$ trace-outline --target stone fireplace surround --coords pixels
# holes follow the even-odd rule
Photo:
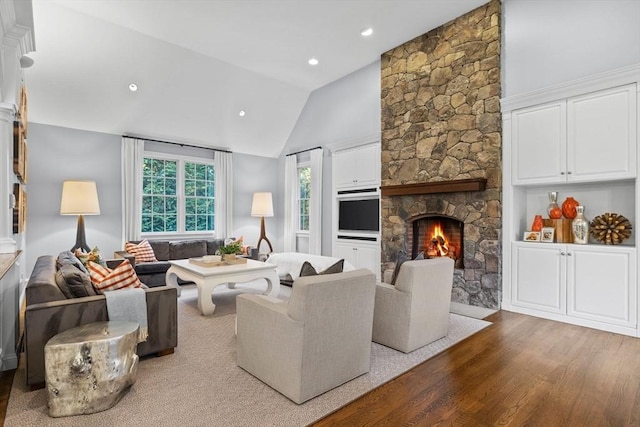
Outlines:
[[[381,60],[381,170],[382,260],[384,269],[393,268],[399,251],[410,254],[411,248],[407,248],[408,233],[412,233],[411,220],[421,216],[436,215],[457,219],[463,223],[464,246],[463,267],[455,270],[452,301],[495,309],[501,307],[501,260],[502,146],[500,102],[500,1],[492,1],[448,23],[383,54]],[[472,180],[482,180],[486,186],[467,185]],[[403,187],[408,187],[411,191],[402,192]]]

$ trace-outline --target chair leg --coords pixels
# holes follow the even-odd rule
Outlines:
[[[174,348],[171,348],[163,350],[157,352],[157,356],[160,357],[175,353],[174,352]]]

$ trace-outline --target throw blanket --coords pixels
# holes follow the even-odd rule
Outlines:
[[[117,320],[135,322],[139,324],[138,343],[146,341],[148,337],[147,308],[146,303],[146,297],[144,289],[140,288],[129,288],[112,291],[104,291],[106,299],[109,320]]]

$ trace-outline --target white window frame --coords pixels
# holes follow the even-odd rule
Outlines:
[[[297,164],[296,177],[296,182],[298,183],[297,187],[296,198],[296,203],[297,209],[296,216],[297,220],[296,235],[302,237],[307,237],[308,239],[309,234],[309,230],[302,230],[300,227],[301,223],[300,218],[300,169],[309,168],[310,170],[311,166],[310,161],[306,161]],[[309,217],[310,219],[310,212]]]
[[[176,185],[177,209],[177,224],[178,231],[174,232],[141,232],[141,238],[193,238],[210,237],[216,230],[198,231],[185,231],[186,222],[185,215],[185,210],[186,204],[184,191],[185,171],[185,163],[196,163],[209,165],[214,167],[214,175],[216,180],[219,178],[215,174],[215,169],[214,160],[206,158],[180,155],[151,151],[145,151],[143,154],[143,160],[149,158],[162,160],[177,161],[178,165],[177,169],[178,171]],[[216,215],[215,208],[215,194],[214,197],[214,215]],[[142,215],[142,211],[140,211],[139,215]]]

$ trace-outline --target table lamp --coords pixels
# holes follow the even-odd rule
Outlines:
[[[86,242],[84,222],[83,215],[99,215],[100,211],[96,183],[93,181],[64,181],[63,185],[60,209],[60,215],[78,215],[77,228],[76,243],[71,249],[72,252],[79,248],[86,252],[91,251]]]
[[[270,252],[274,252],[272,246],[269,240],[266,236],[265,229],[265,217],[271,217],[275,214],[273,213],[272,192],[259,192],[253,194],[253,199],[252,203],[251,216],[256,217],[261,217],[261,223],[260,236],[256,247],[259,250],[262,240],[266,241],[269,247]]]

